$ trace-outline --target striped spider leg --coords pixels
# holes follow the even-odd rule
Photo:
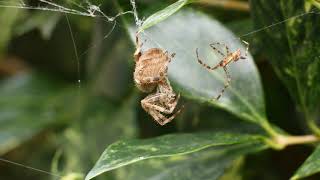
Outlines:
[[[228,87],[230,86],[231,81],[231,77],[228,71],[228,66],[230,63],[238,61],[240,59],[246,59],[249,49],[249,43],[245,41],[242,40],[242,41],[246,46],[246,50],[243,56],[242,56],[240,48],[233,52],[230,52],[230,51],[229,47],[225,44],[217,42],[210,44],[210,47],[224,58],[215,66],[210,66],[205,63],[200,59],[198,51],[198,47],[196,50],[197,59],[199,64],[200,64],[204,67],[209,70],[214,70],[220,67],[222,67],[226,75],[226,81],[224,87],[219,94],[215,99],[217,100],[221,99],[220,98]],[[225,54],[215,47],[218,45],[223,46],[224,46],[225,50]]]
[[[149,95],[141,101],[141,104],[144,110],[150,114],[157,123],[163,126],[173,120],[181,111],[184,107],[185,106],[183,106],[175,112],[173,111],[176,109],[180,96],[180,94],[177,95],[173,90],[167,78],[165,80],[159,83],[157,89],[158,90],[154,93]],[[166,117],[166,115],[168,116],[170,117]]]

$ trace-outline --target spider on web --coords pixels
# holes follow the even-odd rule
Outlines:
[[[217,42],[210,44],[210,47],[224,58],[215,66],[210,66],[202,61],[199,56],[198,47],[196,50],[197,59],[198,63],[202,65],[204,67],[209,70],[215,70],[220,67],[222,67],[226,75],[226,79],[224,87],[215,99],[218,100],[219,100],[225,91],[230,85],[231,81],[231,77],[229,72],[228,71],[228,66],[230,63],[238,61],[240,59],[246,59],[249,49],[249,43],[245,41],[242,40],[242,41],[246,46],[246,50],[244,56],[241,55],[241,50],[239,49],[231,53],[229,48],[226,44],[218,42]],[[225,48],[225,52],[220,51],[216,46],[218,46],[216,45],[222,46]]]
[[[168,79],[168,65],[174,57],[175,55],[174,53],[170,55],[167,51],[163,51],[162,49],[158,48],[151,48],[144,52],[142,52],[141,48],[143,44],[139,42],[138,34],[136,34],[136,50],[134,54],[135,64],[134,79],[135,83],[139,90],[146,93],[151,93],[156,89],[154,93],[150,94],[141,101],[141,105],[144,110],[153,117],[154,120],[161,125],[164,125],[173,120],[181,111],[183,107],[175,112],[174,111],[178,103],[180,96],[180,94],[177,95],[173,90]],[[170,117],[166,117],[165,115],[171,115]]]

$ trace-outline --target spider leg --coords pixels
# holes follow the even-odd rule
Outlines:
[[[164,125],[163,120],[159,117],[160,113],[160,112],[153,110],[149,109],[151,110],[148,110],[148,112],[153,118],[156,122],[162,126]]]
[[[224,65],[223,69],[226,75],[227,79],[227,81],[220,93],[215,99],[217,100],[221,99],[220,98],[228,87],[230,86],[231,81],[231,77],[228,71],[227,72],[227,67],[225,66]]]
[[[169,58],[168,56],[168,65],[174,57],[175,57],[176,53],[172,53],[170,56]]]
[[[143,108],[148,114],[152,116],[152,117],[156,122],[162,126],[165,124],[163,118],[164,117],[160,112],[155,110],[155,109],[150,108],[144,105],[142,104],[144,103],[141,103]]]
[[[171,114],[175,108],[177,103],[180,96],[179,94],[172,104],[168,105],[170,108],[169,110],[165,108],[158,105],[154,104],[156,102],[160,102],[161,100],[161,98],[166,98],[167,96],[166,94],[158,93],[147,96],[145,99],[144,98],[141,102],[142,107],[147,113],[151,115],[156,122],[161,125],[164,125],[169,122],[173,120],[181,111],[184,107],[184,106],[181,108],[171,116],[168,118],[162,114],[160,113]],[[168,102],[168,100],[165,101]]]
[[[173,111],[177,105],[178,102],[180,98],[180,94],[178,94],[178,96],[174,99],[173,103],[168,104],[168,107],[170,107],[170,110],[169,111],[173,112]]]
[[[217,45],[221,45],[225,47],[227,55],[231,53],[230,52],[229,48],[226,44],[217,42],[213,43],[211,43],[210,46],[213,50],[218,52],[218,53],[224,57],[226,56],[219,50],[214,46]]]
[[[140,51],[144,43],[148,41],[147,40],[146,38],[143,43],[141,42],[140,41],[139,37],[139,33],[136,33],[136,37],[135,35],[136,39],[136,46],[138,50],[139,48],[139,52]]]
[[[243,40],[241,41],[246,45],[246,49],[244,57],[245,56],[247,56],[248,55],[249,47],[250,44],[247,42]]]
[[[145,107],[145,109],[153,109],[166,114],[171,114],[173,111],[175,107],[175,101],[172,105],[173,108],[167,109],[158,105],[156,105],[156,102],[160,102],[162,98],[163,100],[168,95],[160,93],[159,94],[155,94],[145,98],[141,102],[142,107]]]
[[[197,59],[199,64],[200,64],[204,67],[209,70],[214,70],[218,68],[219,66],[220,68],[220,63],[213,67],[210,66],[206,64],[200,59],[198,51],[198,47],[196,50]]]
[[[136,46],[140,46],[138,34],[137,32],[135,37],[136,39]]]
[[[180,109],[170,117],[168,118],[163,115],[159,112],[155,110],[149,110],[149,114],[153,117],[156,122],[162,126],[170,122],[179,114],[180,114],[183,108],[183,107]]]
[[[184,108],[184,106],[183,106],[171,116],[168,118],[163,115],[160,113],[158,114],[159,118],[163,121],[159,122],[160,125],[164,125],[170,122],[178,115],[179,115]]]

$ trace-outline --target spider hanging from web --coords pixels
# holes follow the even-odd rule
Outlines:
[[[152,93],[155,89],[154,93],[150,94],[141,101],[141,105],[144,110],[152,116],[155,121],[161,125],[165,125],[171,121],[180,113],[182,108],[174,112],[178,103],[180,97],[179,93],[178,96],[173,90],[170,84],[167,73],[169,64],[175,55],[174,53],[170,55],[167,51],[163,51],[162,49],[158,48],[151,48],[144,52],[142,52],[141,48],[143,44],[139,42],[138,34],[136,34],[136,50],[134,54],[135,64],[134,79],[135,83],[139,90],[146,93]],[[170,115],[170,117],[166,117],[165,115]]]
[[[196,50],[197,59],[198,63],[202,65],[204,67],[209,70],[215,70],[220,67],[222,67],[225,73],[226,77],[226,79],[224,87],[215,99],[218,100],[219,100],[225,91],[230,85],[231,81],[231,77],[229,72],[228,71],[228,66],[230,63],[238,61],[240,59],[246,59],[249,49],[249,43],[245,41],[242,40],[242,41],[246,46],[246,50],[244,54],[244,56],[242,56],[240,48],[233,52],[230,52],[230,50],[228,46],[226,44],[217,42],[210,44],[210,47],[224,58],[215,66],[210,66],[202,61],[199,56],[198,47]],[[220,51],[216,46],[218,46],[216,45],[222,46],[225,48],[225,52]]]

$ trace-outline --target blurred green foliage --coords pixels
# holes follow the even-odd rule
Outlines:
[[[99,17],[86,17],[54,12],[0,7],[0,94],[0,179],[62,179],[66,180],[85,179],[174,179],[282,179],[319,178],[319,147],[315,148],[319,134],[318,123],[320,116],[320,74],[320,49],[319,12],[318,0],[293,1],[261,0],[244,1],[228,0],[229,4],[215,6],[213,2],[207,3],[203,0],[155,1],[142,0],[137,2],[139,17],[146,19],[140,28],[136,27],[132,13],[124,14],[111,23],[100,12]],[[134,34],[138,29],[142,30],[143,51],[156,46],[177,54],[169,66],[169,79],[175,91],[182,95],[181,104],[185,104],[185,110],[174,121],[163,127],[158,126],[140,106],[140,100],[146,96],[138,91],[133,82],[133,70]],[[224,86],[224,74],[222,70],[209,72],[196,63],[195,49],[199,48],[201,59],[212,66],[222,58],[210,49],[209,44],[213,42],[225,42],[233,52],[239,48],[244,52],[245,48],[238,37],[250,43],[250,53],[246,59],[230,64],[229,69],[232,79],[231,86],[219,101],[212,100]],[[106,15],[111,17],[121,11],[132,10],[129,1],[90,2],[99,6]],[[55,2],[66,7],[87,13],[95,8],[83,0]],[[6,159],[49,172],[51,175],[13,165],[1,159]],[[26,5],[36,7],[52,7],[42,2],[28,1]],[[289,133],[297,135],[310,134],[312,140],[305,139],[291,143],[290,138],[303,138],[307,136],[293,136]],[[235,8],[239,4],[251,7],[246,11]],[[304,146],[284,148],[296,144],[305,144],[310,142],[311,146]],[[17,5],[18,1],[8,1],[5,5]],[[270,26],[285,19],[282,23]]]

